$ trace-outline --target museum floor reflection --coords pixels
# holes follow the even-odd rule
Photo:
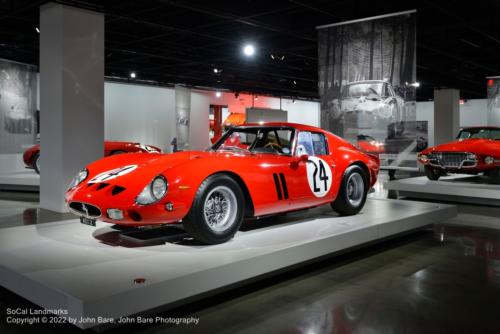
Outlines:
[[[197,327],[170,327],[169,331],[175,333],[215,332],[220,333],[440,333],[496,333],[500,322],[496,312],[500,306],[500,231],[490,229],[443,225],[438,225],[433,229],[350,253],[279,276],[218,298],[200,307],[192,305],[178,311],[201,318]],[[164,330],[163,326],[149,328],[148,333]]]

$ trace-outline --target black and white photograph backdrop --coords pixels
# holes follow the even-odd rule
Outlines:
[[[24,151],[26,147],[33,144],[36,138],[36,120],[35,113],[36,109],[37,83],[35,67],[32,66],[0,59],[0,153],[20,153]]]
[[[330,131],[346,139],[356,145],[358,136],[370,136],[382,149],[378,152],[382,162],[386,165],[410,167],[416,164],[414,157],[406,159],[402,156],[415,151],[417,143],[415,124],[416,118],[416,44],[416,11],[402,12],[378,17],[318,27],[319,87],[321,110],[321,127]]]
[[[489,77],[487,80],[487,107],[488,121],[488,125],[493,126],[500,126],[500,77]]]

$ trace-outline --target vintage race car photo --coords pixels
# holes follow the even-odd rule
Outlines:
[[[491,183],[500,184],[500,128],[496,127],[472,127],[462,129],[459,133],[456,141],[429,148],[421,152],[417,157],[418,161],[424,165],[426,175],[431,180],[437,180],[448,173],[473,174],[483,173],[485,175],[490,177]]]
[[[125,153],[160,153],[162,152],[160,148],[150,145],[143,145],[139,143],[128,142],[114,141],[104,141],[104,156],[106,157],[111,155],[115,155]],[[23,156],[23,160],[26,168],[34,169],[38,173],[40,173],[40,145],[36,144],[24,152]]]
[[[245,217],[260,217],[299,210],[329,204],[341,215],[355,215],[362,209],[369,191],[377,180],[379,161],[377,157],[363,153],[346,141],[320,128],[290,123],[246,124],[231,128],[207,151],[188,151],[171,154],[130,154],[108,157],[90,164],[77,174],[67,191],[66,200],[70,210],[80,217],[82,223],[94,225],[96,220],[123,226],[140,227],[181,222],[187,233],[200,242],[207,244],[216,244],[230,240],[239,229]]]
[[[375,127],[379,127],[395,121],[399,122],[404,121],[404,112],[405,104],[404,99],[397,95],[392,86],[389,82],[381,80],[369,80],[365,81],[351,82],[344,86],[341,94],[340,105],[340,111],[344,118],[345,126],[349,128],[368,129]]]

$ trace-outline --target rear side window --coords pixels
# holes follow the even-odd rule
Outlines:
[[[326,155],[327,153],[327,148],[326,139],[324,135],[320,133],[314,133],[302,131],[299,133],[297,145],[296,154],[298,156],[306,154],[311,156]]]

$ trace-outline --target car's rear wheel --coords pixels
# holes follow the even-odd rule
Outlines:
[[[40,174],[40,153],[36,153],[33,159],[33,166],[35,171],[39,174]]]
[[[436,181],[444,174],[439,170],[429,166],[425,166],[425,173],[428,179],[434,181]]]
[[[239,229],[243,220],[244,212],[244,195],[240,187],[236,181],[228,175],[220,174],[216,174],[205,179],[198,189],[191,208],[188,214],[183,220],[183,224],[185,229],[192,237],[201,242],[208,244],[217,244],[225,242],[231,239]]]
[[[367,178],[363,169],[358,165],[351,166],[345,171],[336,200],[331,205],[334,211],[342,215],[353,215],[359,213],[366,201],[368,186]]]

